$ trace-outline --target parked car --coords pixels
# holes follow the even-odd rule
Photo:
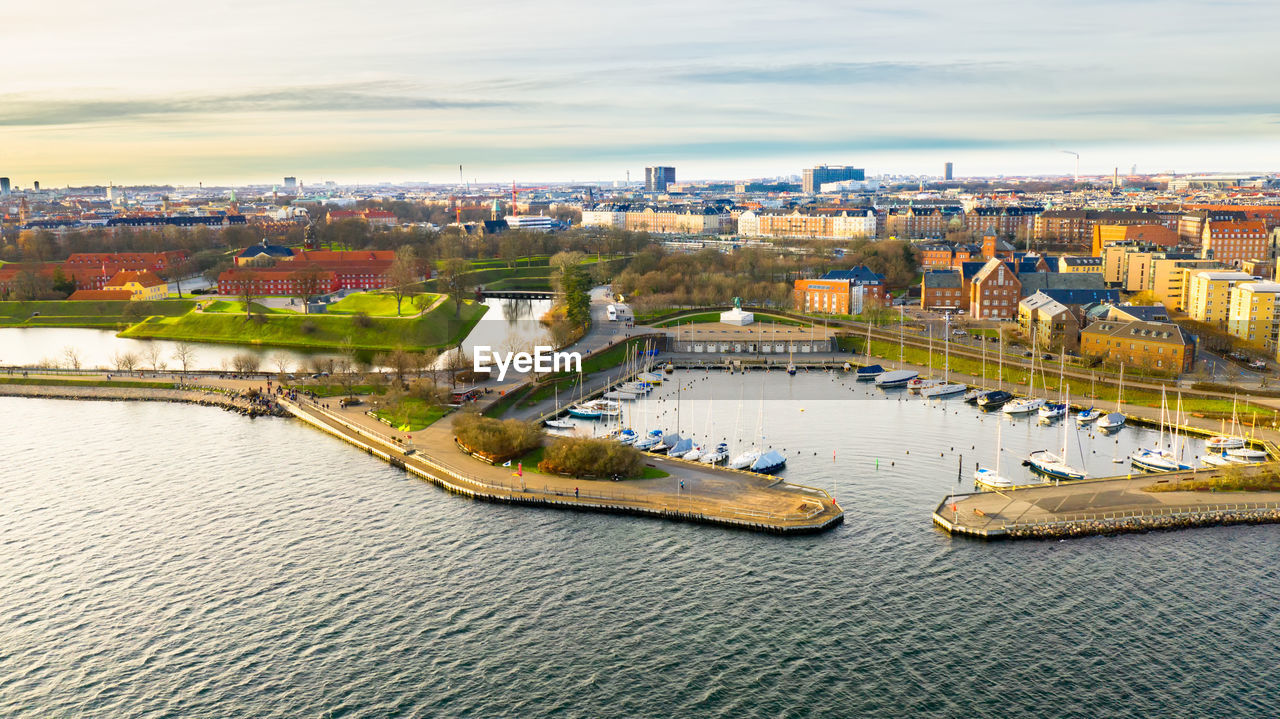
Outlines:
[[[1249,363],[1249,368],[1256,370],[1263,370],[1267,369],[1267,365],[1265,361],[1261,360],[1254,360]]]
[[[1052,361],[1054,358],[1052,354],[1048,353],[1043,353],[1040,358],[1045,361]]]
[[[1034,356],[1033,352],[1030,350],[1024,350],[1023,355],[1025,357],[1030,358]]]
[[[953,336],[966,336],[969,334],[965,330],[961,329],[954,329],[952,332]]]

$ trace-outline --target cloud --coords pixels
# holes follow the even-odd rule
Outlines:
[[[806,63],[771,66],[710,67],[675,73],[675,80],[716,84],[847,85],[861,84],[908,84],[986,81],[994,81],[1008,74],[1011,68],[1010,64],[997,62],[961,62],[941,64],[890,62],[840,62],[836,63]]]
[[[179,115],[214,115],[235,113],[341,112],[511,108],[516,102],[466,99],[445,99],[421,96],[408,91],[396,92],[396,85],[380,84],[297,87],[203,96],[173,96],[165,98],[58,100],[42,99],[33,95],[0,95],[0,127],[74,125],[137,118]]]

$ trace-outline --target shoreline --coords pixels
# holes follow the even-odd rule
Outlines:
[[[0,383],[0,397],[102,401],[160,401],[217,407],[253,418],[261,416],[285,417],[289,415],[273,403],[267,404],[256,402],[237,392],[231,393],[210,389],[182,388],[176,387],[168,389],[137,387],[71,386],[62,385],[12,384]]]

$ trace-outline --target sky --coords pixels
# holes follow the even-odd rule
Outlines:
[[[605,181],[642,178],[645,165],[675,165],[680,180],[786,176],[819,163],[858,165],[872,174],[937,174],[952,160],[959,176],[1072,173],[1079,152],[1081,173],[1232,171],[1274,171],[1280,152],[1280,92],[1272,32],[1280,18],[1280,2],[1260,1],[1109,0],[824,2],[721,1],[618,3],[559,0],[472,3],[411,0],[286,2],[230,0],[214,3],[67,0],[7,7],[0,35],[8,62],[0,78],[0,173],[19,185],[272,183],[290,174],[305,182],[457,181],[460,163],[469,182]]]

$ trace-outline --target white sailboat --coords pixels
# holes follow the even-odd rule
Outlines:
[[[1002,428],[1003,422],[997,420],[997,435],[996,458],[994,468],[984,468],[980,466],[974,472],[974,480],[978,485],[988,488],[1006,488],[1016,486],[1015,481],[1000,474],[1002,447]]]
[[[1206,444],[1207,448],[1214,451],[1220,451],[1243,448],[1246,444],[1245,438],[1238,433],[1237,426],[1238,421],[1236,407],[1237,399],[1233,396],[1233,402],[1231,430],[1228,434],[1225,425],[1225,418],[1223,422],[1223,431],[1218,435],[1211,437]]]
[[[1069,423],[1062,422],[1062,443],[1060,453],[1056,454],[1049,450],[1038,450],[1028,455],[1028,462],[1033,471],[1056,480],[1077,480],[1086,478],[1088,474],[1086,470],[1071,465],[1067,460]]]
[[[1178,460],[1176,449],[1177,444],[1176,425],[1176,417],[1168,422],[1171,432],[1172,448],[1166,449],[1164,445],[1164,437],[1168,407],[1165,390],[1162,386],[1161,395],[1161,406],[1159,432],[1156,447],[1152,448],[1139,448],[1130,454],[1130,461],[1133,466],[1142,470],[1155,472],[1191,469],[1190,465],[1183,464]]]
[[[1048,420],[1058,419],[1066,416],[1069,406],[1066,402],[1066,386],[1064,374],[1065,358],[1065,349],[1060,361],[1060,375],[1059,380],[1061,401],[1056,403],[1047,401],[1038,409],[1038,413],[1041,418]]]
[[[1035,391],[1034,386],[1036,354],[1035,355],[1036,335],[1032,332],[1032,359],[1028,384],[1028,396],[1023,398],[1017,398],[1006,403],[1001,409],[1005,414],[1014,415],[1027,414],[1037,411],[1046,401],[1042,398],[1034,397]]]

